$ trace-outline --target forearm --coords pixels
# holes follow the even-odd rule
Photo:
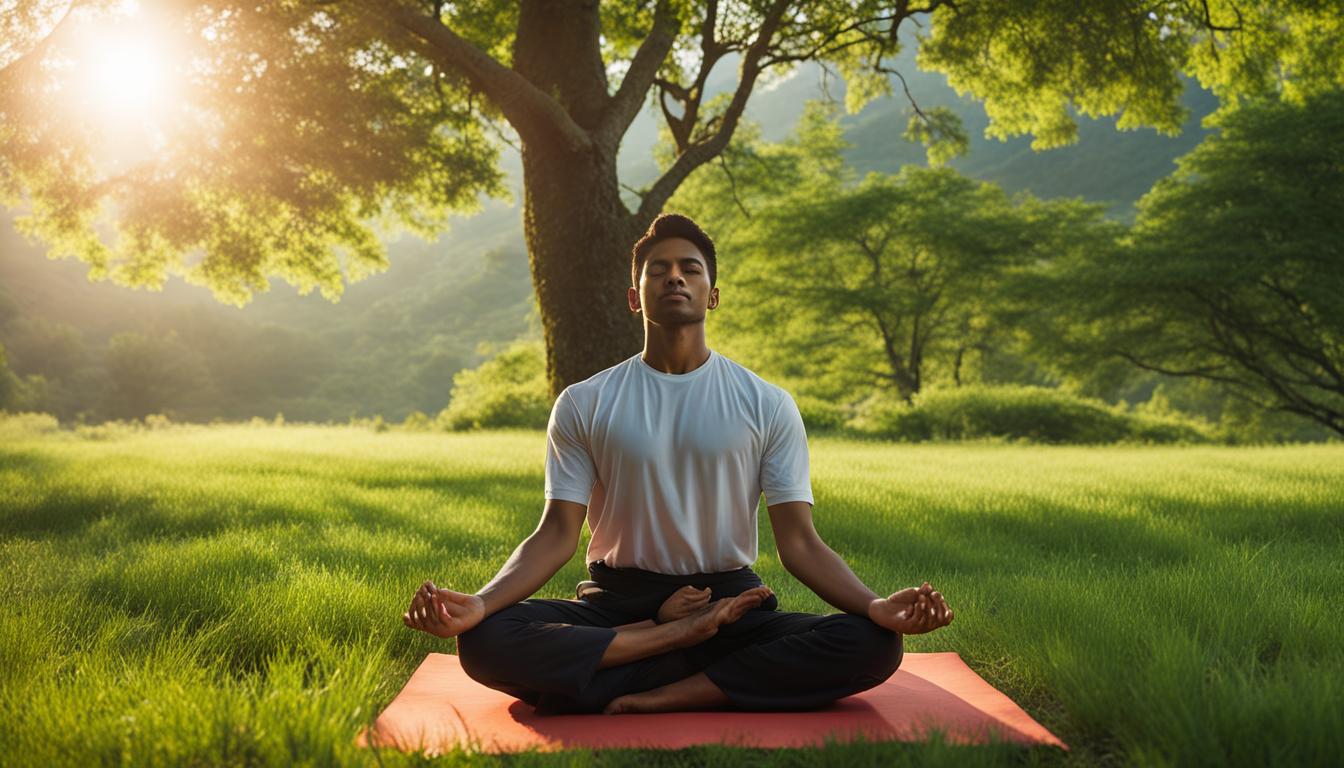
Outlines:
[[[530,597],[564,566],[573,555],[575,546],[559,532],[554,532],[543,528],[536,531],[520,543],[493,579],[476,593],[482,600],[486,616]]]
[[[652,628],[659,625],[651,619],[648,619],[614,627],[612,628],[618,633],[634,629]]]
[[[617,666],[671,651],[684,646],[686,640],[685,619],[657,626],[652,620],[616,627],[617,635],[607,647],[599,662],[599,669]]]
[[[795,545],[794,550],[787,553],[781,550],[781,562],[791,574],[829,604],[845,612],[868,617],[870,604],[879,597],[858,578],[843,559],[818,538],[807,544]]]

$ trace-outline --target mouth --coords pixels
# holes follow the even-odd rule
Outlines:
[[[663,300],[667,300],[676,299],[688,301],[690,297],[688,295],[677,293],[669,294],[662,297]]]

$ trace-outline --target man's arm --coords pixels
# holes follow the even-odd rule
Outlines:
[[[548,499],[545,505],[541,520],[534,532],[521,542],[495,576],[474,595],[438,588],[431,582],[425,582],[413,598],[409,610],[402,616],[405,625],[442,637],[453,637],[472,629],[488,615],[531,596],[563,566],[575,552],[586,513],[586,505],[559,499]]]
[[[781,563],[796,578],[828,603],[846,612],[866,617],[883,626],[907,634],[927,632],[950,623],[952,615],[941,595],[925,583],[921,588],[909,588],[883,599],[860,581],[844,560],[819,537],[813,524],[812,505],[805,501],[791,501],[767,506]]]
[[[826,545],[815,530],[812,515],[812,505],[805,501],[792,501],[767,506],[781,563],[796,578],[828,603],[843,611],[868,617],[868,606],[880,597],[859,580],[842,558]]]
[[[563,567],[575,553],[586,514],[586,506],[576,502],[557,499],[547,499],[538,528],[519,544],[495,576],[475,594],[483,602],[484,617],[530,597]]]

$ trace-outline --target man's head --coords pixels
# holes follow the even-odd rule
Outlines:
[[[661,214],[633,248],[631,267],[633,284],[628,293],[631,312],[643,312],[646,320],[659,324],[703,322],[706,311],[718,305],[718,290],[716,286],[716,254],[713,242],[691,219],[679,214]]]

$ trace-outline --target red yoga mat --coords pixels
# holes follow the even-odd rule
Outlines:
[[[626,748],[678,749],[706,743],[771,748],[822,746],[826,739],[845,743],[860,735],[870,741],[919,741],[940,730],[951,743],[987,743],[994,740],[1068,747],[1007,697],[974,673],[956,653],[906,653],[898,671],[881,685],[818,710],[803,712],[752,712],[731,710],[619,715],[536,715],[530,705],[470,680],[454,655],[431,653],[369,730],[359,733],[358,744],[437,754],[455,749],[497,753],[539,750]]]

